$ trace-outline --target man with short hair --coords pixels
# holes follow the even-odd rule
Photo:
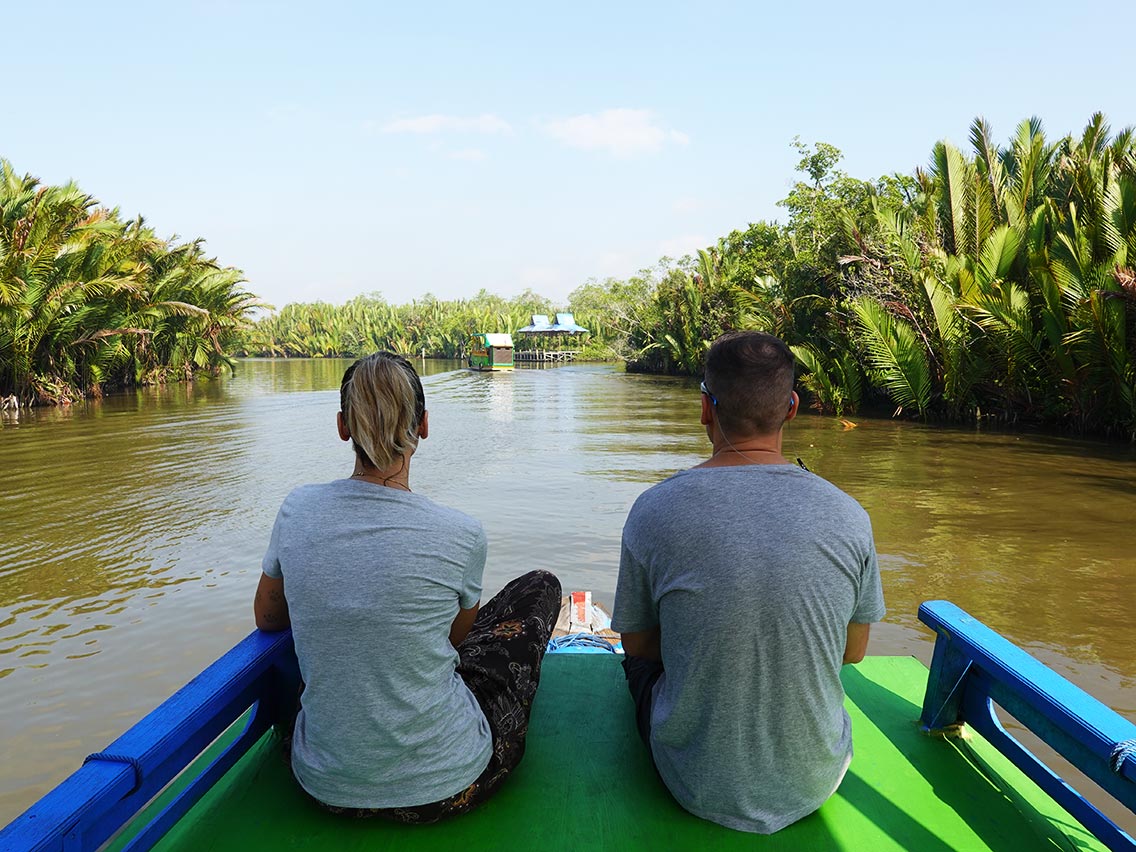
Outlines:
[[[782,455],[782,427],[796,415],[800,400],[793,390],[793,355],[779,338],[756,332],[736,332],[719,337],[708,352],[701,401],[701,421],[713,446],[711,458],[652,487],[638,498],[625,524],[612,627],[622,633],[627,678],[636,706],[637,722],[659,774],[676,800],[690,813],[738,830],[770,834],[814,812],[839,787],[852,755],[850,720],[844,709],[840,665],[863,660],[871,625],[886,613],[869,517],[856,501],[825,480],[789,462]]]

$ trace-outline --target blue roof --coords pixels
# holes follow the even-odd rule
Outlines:
[[[517,333],[532,333],[547,332],[551,330],[551,326],[547,315],[532,315],[532,320],[531,324],[523,328],[517,329]]]
[[[576,324],[572,313],[556,313],[556,323],[550,324],[547,315],[532,315],[532,323],[528,326],[515,330],[519,333],[566,333],[571,334],[588,333],[589,330]]]

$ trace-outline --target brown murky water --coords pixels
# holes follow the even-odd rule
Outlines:
[[[243,361],[235,378],[148,391],[0,421],[0,825],[5,823],[251,630],[251,596],[276,508],[292,486],[349,474],[352,452],[334,434],[338,382],[346,361]],[[932,637],[914,617],[919,601],[951,599],[1129,718],[1136,720],[1136,554],[1131,539],[1136,516],[1136,453],[1131,448],[1056,438],[955,430],[866,418],[848,432],[835,420],[804,415],[792,423],[785,450],[859,499],[873,517],[890,615],[874,632],[870,654],[914,653],[927,661]],[[609,367],[579,366],[501,374],[471,374],[452,363],[426,362],[431,438],[422,445],[412,472],[413,488],[482,519],[491,540],[486,595],[518,573],[538,566],[557,572],[566,588],[590,588],[600,600],[613,597],[621,526],[632,501],[648,485],[705,457],[708,446],[697,420],[697,382],[624,374]]]

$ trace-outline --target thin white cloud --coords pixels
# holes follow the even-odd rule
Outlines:
[[[564,282],[565,276],[563,270],[558,267],[548,266],[523,266],[518,270],[517,278],[523,287],[530,288],[540,292],[556,287],[560,287]]]
[[[291,123],[312,118],[304,107],[294,103],[282,103],[270,106],[263,110],[264,117],[270,121],[285,123]]]
[[[435,134],[442,133],[471,133],[491,135],[512,133],[512,126],[505,120],[491,113],[485,113],[480,115],[468,117],[440,114],[433,114],[392,120],[380,126],[383,133]]]
[[[554,138],[572,147],[588,150],[603,150],[621,157],[642,153],[658,152],[665,144],[686,145],[690,140],[686,133],[656,124],[650,110],[622,109],[609,109],[596,113],[590,113],[549,121],[543,124],[544,131]]]
[[[487,154],[483,151],[479,149],[468,148],[453,151],[448,153],[447,157],[454,160],[470,162],[478,162],[483,161],[487,158]]]
[[[594,266],[598,275],[603,276],[615,276],[626,275],[630,269],[634,269],[637,258],[634,252],[622,250],[608,250],[600,253],[596,259]]]
[[[691,197],[677,199],[672,203],[671,208],[673,212],[684,213],[697,212],[701,210],[707,205],[703,199]]]
[[[696,256],[697,251],[711,245],[712,240],[702,235],[683,235],[660,242],[657,247],[660,255],[674,259],[679,259],[686,255]]]

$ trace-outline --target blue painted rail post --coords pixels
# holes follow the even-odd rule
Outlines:
[[[245,717],[242,729],[215,759],[202,769],[127,845],[129,852],[148,850],[273,724],[286,723],[295,711],[299,677],[290,630],[271,634],[255,631],[102,751],[89,756],[82,767],[0,831],[0,850],[17,852],[95,852],[235,722]]]
[[[918,618],[938,634],[921,717],[924,730],[932,733],[948,731],[966,723],[982,735],[1112,850],[1136,850],[1135,841],[1004,729],[993,708],[996,703],[1127,808],[1136,812],[1136,726],[1122,717],[953,604],[946,601],[930,601],[920,606]]]

